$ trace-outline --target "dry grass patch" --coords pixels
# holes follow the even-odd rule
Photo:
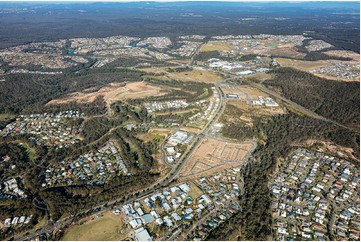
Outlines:
[[[314,146],[315,147],[321,152],[325,153],[329,153],[335,156],[337,156],[341,157],[345,159],[350,159],[359,162],[359,159],[354,155],[357,151],[352,148],[348,147],[341,146],[329,141],[327,141],[310,139],[301,143],[297,143],[291,144],[295,146],[310,147]]]
[[[264,73],[258,73],[244,77],[247,79],[254,79],[262,81],[264,81],[271,78],[272,76],[272,74]]]
[[[55,104],[62,104],[74,101],[82,103],[87,102],[93,102],[98,96],[102,96],[107,104],[109,105],[114,102],[119,100],[134,99],[142,98],[152,96],[157,96],[162,95],[160,87],[150,85],[145,82],[133,82],[131,83],[112,83],[109,85],[101,88],[95,92],[77,92],[69,94],[64,98],[52,100],[46,104],[48,105]]]
[[[179,72],[167,73],[166,75],[171,78],[174,79],[182,81],[192,81],[197,82],[214,83],[222,79],[221,78],[221,77],[210,71],[207,71],[194,69],[190,71]]]
[[[346,55],[341,57],[347,57],[354,58],[357,60],[349,61],[328,60],[310,61],[296,60],[292,59],[282,58],[277,58],[278,63],[283,67],[291,67],[302,71],[309,72],[324,67],[331,66],[335,63],[341,63],[358,64],[359,66],[359,55],[353,54],[344,54]],[[319,74],[321,73],[311,73],[314,75],[323,78],[339,81],[344,81],[348,82],[353,81],[359,81],[359,76],[353,79],[349,79],[345,78],[337,77],[332,76],[325,73]],[[331,53],[335,56],[341,56],[342,50],[341,52],[333,51],[328,52]],[[350,52],[353,53],[355,52]]]
[[[360,77],[358,77],[351,79],[337,77],[325,75],[317,73],[314,73],[312,74],[318,77],[323,78],[330,80],[337,81],[349,82],[353,82],[357,81],[358,82],[360,81]]]
[[[200,52],[217,51],[227,51],[232,50],[234,49],[234,45],[232,43],[228,42],[220,42],[216,41],[218,42],[209,42],[205,44],[201,47]]]
[[[276,42],[267,40],[263,40],[263,45],[260,45],[254,48],[252,48],[248,51],[249,53],[247,54],[254,54],[266,56],[283,56],[293,58],[302,58],[306,56],[306,54],[297,51],[293,44],[287,44],[279,45],[279,42]]]
[[[122,240],[126,238],[128,231],[126,231],[126,225],[122,220],[122,216],[116,216],[109,211],[105,213],[102,217],[98,218],[93,218],[93,220],[86,221],[84,224],[71,226],[65,233],[62,240],[67,241],[109,241]],[[124,230],[122,235],[119,231]]]
[[[253,100],[254,99],[258,99],[258,96],[261,96],[266,97],[270,95],[263,93],[265,92],[260,91],[257,89],[250,87],[246,86],[242,86],[238,88],[241,93],[245,93],[243,94],[245,95],[249,98]]]
[[[239,101],[233,100],[228,102],[230,104],[236,107],[241,110],[244,114],[240,118],[244,117],[246,118],[250,116],[263,116],[261,115],[271,116],[283,114],[287,113],[286,112],[282,107],[270,107],[258,105],[251,105],[244,101]]]
[[[194,127],[182,127],[182,130],[186,131],[191,133],[200,134],[202,130],[201,131],[201,127],[196,128]],[[203,129],[203,126],[202,127]]]
[[[283,67],[292,67],[296,69],[304,71],[308,71],[322,67],[327,66],[329,63],[330,62],[326,60],[312,61],[307,61],[291,59],[283,58],[276,58],[277,62]]]
[[[190,196],[194,199],[196,199],[197,198],[203,194],[204,194],[202,190],[196,185],[195,184],[194,182],[190,182],[188,183],[191,189],[189,193],[187,194]]]
[[[139,134],[136,136],[146,142],[153,140],[159,138],[157,139],[163,140],[172,133],[172,130],[170,129],[158,129],[152,128],[147,133],[141,134]]]
[[[323,52],[323,53],[328,55],[331,56],[339,57],[350,58],[354,61],[360,62],[360,54],[357,53],[352,51],[340,50],[331,50],[329,51]]]

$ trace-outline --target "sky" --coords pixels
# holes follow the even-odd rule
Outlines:
[[[0,2],[180,2],[211,1],[217,1],[222,2],[220,1],[231,2],[270,2],[274,1],[295,2],[325,2],[329,1],[336,2],[345,2],[345,0],[11,0],[0,0]],[[357,2],[361,0],[346,0],[347,1]]]

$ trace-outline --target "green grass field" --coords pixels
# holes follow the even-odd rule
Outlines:
[[[4,113],[2,114],[0,114],[0,121],[7,119],[10,119],[14,117],[15,116],[10,114]]]
[[[189,195],[194,199],[198,198],[200,195],[204,194],[202,190],[196,186],[193,182],[189,182],[189,187],[190,185],[191,191],[187,194]]]
[[[121,216],[116,216],[109,212],[104,216],[85,223],[81,225],[76,225],[69,228],[65,233],[62,239],[64,241],[111,241],[122,240],[126,238],[127,232],[121,234],[120,232],[125,226],[121,220]]]

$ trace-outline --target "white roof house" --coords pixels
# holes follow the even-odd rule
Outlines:
[[[183,183],[185,184],[182,184],[179,186],[181,190],[182,190],[187,193],[190,191],[190,188],[188,184],[187,183]]]
[[[155,211],[151,211],[150,214],[156,219],[160,217],[158,213]]]
[[[131,220],[129,223],[132,227],[133,229],[139,226],[140,224],[141,226],[141,220],[139,219],[133,219],[135,220]]]
[[[165,211],[167,211],[171,210],[171,208],[167,202],[164,202],[162,205]]]
[[[201,199],[207,204],[211,203],[211,202],[210,198],[206,195],[205,194],[201,196]]]
[[[177,213],[173,212],[172,215],[173,218],[177,221],[181,220],[181,218]]]
[[[147,230],[143,227],[140,228],[136,230],[135,231],[135,236],[138,241],[152,241],[152,239]]]
[[[168,216],[165,216],[163,219],[163,220],[168,227],[174,226],[173,225],[173,224],[171,220]]]
[[[145,214],[141,217],[142,221],[146,224],[147,223],[153,222],[154,221],[154,217],[150,214]]]
[[[140,207],[136,210],[139,215],[140,216],[141,216],[145,213],[143,211]]]

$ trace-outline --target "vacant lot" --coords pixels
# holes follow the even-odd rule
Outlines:
[[[244,77],[247,79],[255,79],[259,80],[264,81],[271,78],[272,76],[271,74],[265,73],[258,73]]]
[[[200,52],[215,51],[226,51],[233,50],[234,46],[232,43],[228,42],[208,42],[201,47]]]
[[[234,85],[227,87],[223,87],[221,88],[224,94],[236,94],[239,96],[239,100],[244,101],[249,101],[258,99],[258,95],[259,96],[267,97],[268,95],[254,88],[247,86],[241,86]]]
[[[78,92],[69,94],[67,97],[60,99],[56,99],[49,102],[48,104],[62,104],[67,103],[72,101],[81,102],[93,102],[97,96],[103,96],[105,101],[108,105],[116,101],[121,100],[132,99],[146,97],[150,96],[161,95],[160,88],[148,84],[144,82],[131,82],[133,83],[128,83],[124,85],[123,83],[112,83],[109,85],[101,88],[97,91],[93,92]]]
[[[125,230],[125,225],[120,216],[114,216],[111,212],[107,212],[103,216],[99,218],[93,217],[81,225],[75,225],[69,228],[65,233],[62,240],[67,241],[109,241],[122,240],[126,238],[128,231]],[[123,235],[119,232],[123,230]]]
[[[327,66],[329,62],[330,61],[325,60],[313,61],[307,61],[299,60],[284,58],[276,58],[277,62],[283,67],[291,67],[304,71],[308,71],[322,67]]]
[[[204,83],[214,83],[222,79],[221,78],[221,77],[215,74],[214,72],[205,70],[198,69],[194,69],[185,71],[175,72],[169,72],[168,68],[145,68],[139,70],[146,72],[150,74],[160,74],[163,76],[144,76],[144,78],[150,77],[150,78],[159,80],[163,81],[167,81],[173,79],[181,81],[206,82]]]
[[[243,94],[247,96],[251,99],[254,100],[254,99],[258,99],[258,95],[259,96],[267,97],[269,95],[254,88],[246,86],[242,86],[238,88],[241,93],[245,93]]]
[[[212,72],[208,71],[194,69],[190,71],[177,72],[169,73],[165,74],[170,78],[182,81],[193,81],[197,82],[214,83],[222,79],[221,78],[221,77],[217,75]]]
[[[340,50],[331,50],[329,51],[324,52],[324,53],[330,56],[341,57],[347,58],[351,58],[354,61],[360,61],[360,54],[356,53],[352,51]]]
[[[296,60],[284,58],[277,58],[278,63],[283,67],[291,67],[302,71],[309,72],[313,73],[316,76],[332,80],[345,81],[347,82],[352,81],[359,81],[359,76],[355,77],[357,78],[350,79],[338,77],[335,77],[331,75],[327,75],[327,71],[326,73],[317,73],[317,69],[324,67],[330,66],[341,63],[347,63],[351,65],[359,65],[359,57],[356,53],[352,52],[351,53],[347,52],[346,53],[337,51],[330,51],[326,54],[337,56],[341,56],[343,54],[342,53],[346,55],[341,57],[347,57],[356,59],[357,60],[349,61],[327,60],[312,61],[308,61]],[[360,70],[356,70],[357,73]],[[312,71],[316,70],[316,72]]]
[[[180,172],[180,179],[184,179],[187,180],[209,175],[220,170],[241,165],[246,157],[253,148],[253,144],[249,143],[238,143],[226,142],[222,140],[210,139],[207,138],[203,139]]]
[[[151,141],[156,139],[162,141],[173,132],[172,131],[171,129],[155,129],[151,128],[147,133],[143,134],[139,134],[137,137],[141,139],[145,142]]]
[[[283,114],[287,113],[285,109],[279,106],[280,107],[269,107],[262,105],[252,105],[244,101],[239,101],[231,100],[233,101],[228,101],[227,105],[233,106],[232,107],[229,111],[227,110],[228,106],[226,106],[226,109],[224,113],[226,116],[225,120],[235,120],[239,119],[247,123],[248,123],[247,120],[250,121],[254,119],[251,117],[271,116]],[[239,110],[238,112],[232,109],[235,107]]]

